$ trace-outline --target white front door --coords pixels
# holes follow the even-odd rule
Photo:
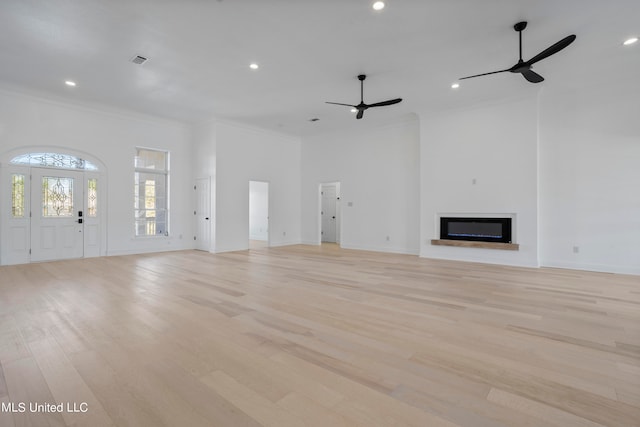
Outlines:
[[[54,169],[32,168],[31,193],[31,261],[40,261],[66,259],[83,257],[84,253],[84,176],[83,172]]]
[[[196,193],[196,207],[194,213],[196,220],[196,235],[194,236],[196,241],[195,246],[197,250],[210,251],[211,219],[211,213],[210,178],[202,178],[197,180],[194,188]]]

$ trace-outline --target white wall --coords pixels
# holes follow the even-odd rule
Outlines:
[[[216,169],[216,121],[210,121],[193,125],[193,150],[192,167],[194,179],[210,177],[215,177]]]
[[[269,238],[271,246],[277,246],[300,243],[300,180],[300,143],[299,139],[275,133],[244,127],[233,123],[219,122],[216,127],[216,213],[215,217],[216,227],[215,252],[221,252],[247,249],[249,237],[249,180],[269,182],[270,201]]]
[[[537,190],[537,97],[533,94],[525,99],[463,110],[421,116],[420,176],[421,220],[421,238],[420,255],[426,257],[527,266],[538,266]],[[460,214],[515,214],[514,242],[520,245],[519,251],[514,251],[437,246],[431,245],[430,240],[439,238],[437,219],[441,213]]]
[[[601,271],[640,274],[640,123],[638,119],[640,92],[637,80],[626,82],[610,82],[577,91],[545,90],[541,93],[540,146],[540,173],[541,261],[543,265]]]
[[[76,104],[0,89],[0,155],[20,148],[49,147],[90,154],[107,166],[107,255],[193,248],[193,185],[195,178],[211,176],[214,219],[212,223],[212,251],[240,250],[248,248],[249,180],[270,182],[271,245],[320,242],[318,185],[323,182],[342,182],[342,247],[417,254],[427,257],[530,266],[538,265],[640,274],[640,122],[636,117],[640,89],[631,81],[627,86],[618,82],[613,86],[604,84],[572,91],[549,86],[521,100],[420,116],[381,127],[366,121],[358,129],[309,137],[303,140],[225,122],[210,121],[193,127],[125,111]],[[136,145],[167,150],[171,152],[171,236],[141,239],[133,238],[133,158]],[[515,214],[518,252],[432,246],[428,242],[437,236],[437,213],[482,213]]]
[[[323,134],[304,139],[302,154],[302,238],[306,244],[320,244],[320,210],[319,183],[340,182],[341,202],[341,247],[414,254],[418,254],[419,206],[419,123],[414,115],[394,124],[378,127],[362,122],[360,129],[347,132]]]
[[[190,129],[185,125],[128,112],[83,106],[2,89],[0,93],[0,154],[20,148],[39,147],[66,148],[79,153],[88,153],[101,161],[107,168],[107,255],[191,248],[193,245],[192,209],[193,205],[191,162],[192,153]],[[171,160],[170,181],[171,202],[170,211],[170,236],[139,239],[134,238],[133,214],[133,161],[136,145],[170,151]]]

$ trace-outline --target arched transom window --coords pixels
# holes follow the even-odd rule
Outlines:
[[[11,161],[12,164],[57,168],[93,171],[97,171],[98,169],[94,164],[86,160],[76,156],[64,154],[38,152],[40,153],[30,153],[24,154],[14,157]]]

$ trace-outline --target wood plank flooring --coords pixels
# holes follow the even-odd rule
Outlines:
[[[112,257],[0,267],[0,427],[29,426],[221,426],[349,426],[485,427],[524,426],[640,426],[640,277],[553,269],[531,269],[420,259],[414,256],[343,250],[334,245],[267,248],[216,255],[195,251]],[[63,412],[31,411],[30,404],[53,405],[65,404]],[[86,409],[73,412],[66,407]]]

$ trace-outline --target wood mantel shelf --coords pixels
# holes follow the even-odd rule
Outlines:
[[[431,239],[431,245],[448,246],[464,247],[479,248],[491,249],[504,250],[508,250],[519,251],[519,244],[490,242],[472,241],[450,240],[445,240]]]

